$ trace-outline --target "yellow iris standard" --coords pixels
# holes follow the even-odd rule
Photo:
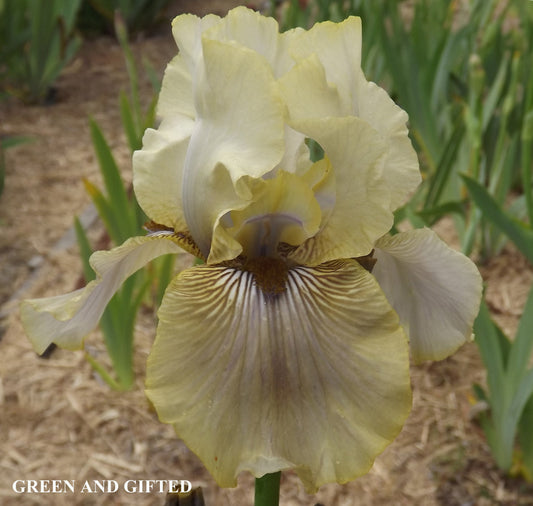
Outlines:
[[[234,486],[241,470],[258,476],[294,468],[310,493],[326,482],[346,482],[368,471],[377,455],[398,435],[411,407],[409,353],[415,361],[445,358],[469,338],[481,295],[481,279],[473,263],[441,242],[432,231],[425,229],[388,236],[395,210],[406,202],[420,181],[417,157],[408,138],[405,115],[380,87],[366,80],[361,69],[361,22],[353,16],[341,23],[322,22],[307,32],[299,28],[280,34],[276,22],[240,6],[224,17],[183,15],[174,20],[173,33],[180,51],[167,67],[158,106],[159,126],[145,133],[142,149],[134,154],[134,183],[137,199],[152,222],[149,236],[133,238],[114,250],[94,253],[91,261],[98,278],[77,293],[23,302],[21,319],[36,350],[41,353],[52,341],[66,348],[82,348],[84,336],[95,327],[109,299],[126,278],[156,256],[186,249],[207,262],[181,272],[169,285],[160,308],[157,335],[147,365],[146,392],[163,421],[174,425],[177,433],[200,458],[221,486]],[[308,146],[310,139],[322,147],[324,158],[312,162]]]

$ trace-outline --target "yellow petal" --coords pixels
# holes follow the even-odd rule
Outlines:
[[[394,211],[406,202],[410,198],[421,181],[421,177],[417,155],[409,138],[407,126],[408,116],[402,109],[395,104],[385,91],[374,83],[361,79],[354,97],[357,114],[360,118],[368,122],[381,135],[387,147],[387,152],[384,162],[384,177],[390,192],[390,209]]]
[[[228,267],[201,266],[182,272],[167,289],[160,311],[157,336],[148,361],[147,394],[164,422],[173,424],[179,436],[198,455],[221,486],[235,486],[238,473],[246,469],[257,476],[283,469],[295,468],[310,493],[326,482],[347,482],[368,471],[374,459],[398,434],[410,410],[410,390],[407,341],[395,314],[372,276],[354,261],[330,262],[316,268],[298,267],[284,272],[282,268],[263,271],[261,279],[250,272]],[[276,280],[286,279],[284,291],[264,289]],[[265,282],[269,275],[275,278]]]
[[[377,242],[374,255],[377,260],[372,272],[391,304],[400,316],[400,320],[409,335],[412,358],[418,363],[427,360],[440,360],[452,354],[472,336],[472,326],[479,309],[482,289],[481,277],[475,265],[469,258],[450,248],[430,229],[419,229],[391,236],[385,236]]]
[[[197,244],[207,258],[214,228],[221,217],[230,210],[241,209],[251,197],[239,180],[244,176],[261,177],[275,167],[282,158],[285,145],[284,139],[283,106],[268,62],[259,54],[249,49],[227,42],[203,40],[204,70],[197,77],[198,81],[195,87],[195,100],[198,118],[189,145],[184,169],[183,190],[183,206],[188,227]]]
[[[183,14],[173,19],[172,24],[172,32],[177,45],[179,49],[179,57],[183,59],[184,64],[191,76],[195,76],[197,66],[202,64],[202,36],[205,31],[214,26],[221,21],[220,17],[211,13],[201,18],[191,14]]]
[[[307,241],[291,256],[296,262],[308,265],[316,265],[333,259],[363,256],[371,251],[376,240],[390,230],[393,222],[393,215],[390,209],[390,192],[383,176],[383,162],[386,152],[386,147],[378,133],[365,122],[355,117],[335,118],[329,118],[304,120],[294,123],[296,129],[317,140],[324,150],[334,175],[335,193],[335,204],[328,219],[317,235]]]
[[[328,84],[335,86],[338,91],[340,103],[345,115],[353,115],[352,104],[352,98],[357,82],[360,78],[362,38],[361,18],[351,16],[340,23],[334,23],[330,21],[315,24],[309,31],[300,32],[291,42],[290,51],[292,56],[298,61],[303,60],[315,55],[324,68]],[[315,103],[310,103],[308,107],[313,108]],[[314,86],[316,81],[312,81],[310,85]]]
[[[144,237],[136,237],[128,240],[122,245],[109,251],[100,251],[93,254],[89,260],[98,277],[84,288],[65,295],[23,301],[21,305],[21,315],[23,326],[37,353],[43,353],[51,343],[69,349],[81,348],[85,336],[95,328],[107,304],[124,280],[147,263],[158,256],[169,253],[177,253],[181,251],[177,243],[168,238]]]
[[[185,116],[178,115],[163,120],[158,130],[147,129],[144,135],[142,150],[136,151],[133,156],[134,187],[136,197],[142,209],[155,222],[177,230],[187,229],[182,207],[182,190],[183,168],[190,138],[194,124],[193,120]]]
[[[231,41],[254,51],[266,59],[276,76],[281,75],[292,65],[293,61],[286,49],[286,45],[294,32],[280,34],[278,24],[274,18],[265,16],[260,13],[243,6],[239,6],[229,11],[227,15],[218,23],[205,33],[205,38],[227,42]]]
[[[284,171],[279,171],[274,178],[265,180],[255,180],[254,196],[252,203],[242,210],[230,212],[230,216],[232,227],[227,230],[243,247],[245,255],[250,257],[267,256],[275,256],[280,242],[292,245],[297,245],[317,233],[321,220],[321,209],[314,195],[313,191],[302,178]]]
[[[386,147],[386,155],[384,161],[384,178],[390,192],[390,209],[394,210],[406,202],[421,181],[417,157],[409,139],[406,125],[408,117],[406,113],[395,104],[385,91],[373,83],[367,81],[361,69],[361,19],[351,16],[341,23],[330,22],[318,23],[308,32],[301,32],[291,42],[290,50],[297,63],[281,81],[284,94],[286,98],[291,119],[295,121],[308,118],[318,118],[328,116],[355,116],[367,122],[379,135]]]

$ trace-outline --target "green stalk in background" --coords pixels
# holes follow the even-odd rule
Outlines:
[[[100,325],[114,374],[109,373],[104,366],[88,354],[87,359],[93,367],[112,388],[123,390],[131,387],[134,381],[133,356],[134,327],[138,311],[148,292],[155,286],[153,298],[157,304],[161,301],[164,291],[174,272],[174,256],[167,255],[158,259],[146,268],[130,277],[111,300],[102,317]],[[91,137],[104,183],[104,190],[101,190],[89,181],[85,180],[85,186],[104,225],[108,236],[114,246],[120,245],[130,237],[142,235],[146,218],[139,206],[132,191],[127,190],[110,147],[97,123],[91,119],[90,124]],[[143,111],[140,99],[138,75],[133,54],[129,45],[126,27],[118,14],[116,20],[117,36],[123,49],[130,82],[130,95],[120,93],[120,109],[123,126],[131,152],[141,147],[144,130],[153,124],[155,115],[156,93],[151,101],[146,112]],[[84,230],[77,220],[75,227],[83,261],[85,278],[87,282],[94,278],[94,273],[88,263],[92,250]]]

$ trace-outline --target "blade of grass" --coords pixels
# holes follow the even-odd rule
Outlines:
[[[533,263],[533,231],[524,224],[514,219],[501,209],[498,204],[483,186],[473,179],[467,176],[462,175],[463,180],[475,204],[481,211],[486,218],[510,238],[531,263]]]

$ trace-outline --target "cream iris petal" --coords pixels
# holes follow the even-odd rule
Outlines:
[[[203,45],[205,68],[199,69],[206,74],[199,77],[195,93],[195,100],[198,117],[189,145],[184,169],[183,190],[183,203],[186,220],[190,231],[198,245],[207,258],[214,228],[222,215],[231,210],[241,208],[244,202],[251,197],[245,186],[238,182],[244,176],[260,177],[272,169],[283,158],[284,146],[283,104],[280,98],[268,63],[251,50],[230,43],[208,40],[204,40]]]
[[[37,353],[43,353],[52,342],[67,349],[76,349],[81,347],[85,336],[95,328],[107,304],[124,280],[151,260],[163,254],[181,252],[180,246],[168,238],[136,237],[130,239],[120,246],[110,251],[100,251],[93,254],[89,260],[98,277],[84,288],[68,294],[51,297],[24,301],[21,306],[21,316],[23,325]]]
[[[389,190],[383,179],[383,161],[386,149],[382,141],[373,129],[365,122],[355,117],[328,118],[295,122],[295,128],[305,133],[310,137],[318,141],[324,150],[335,177],[335,204],[328,219],[317,235],[302,245],[291,257],[296,262],[308,265],[316,265],[333,259],[355,257],[366,255],[372,250],[374,242],[391,228],[393,221],[393,216],[389,206]]]
[[[275,19],[267,17],[259,13],[243,7],[233,9],[216,25],[205,33],[205,38],[227,42],[232,41],[251,49],[266,59],[274,72],[275,76],[282,75],[292,64],[292,60],[286,50],[286,45],[293,35],[293,31],[280,35],[278,25]]]
[[[134,171],[134,186],[136,198],[147,216],[159,224],[179,230],[185,230],[187,227],[183,213],[181,199],[182,189],[183,167],[190,137],[194,124],[193,120],[185,116],[176,115],[165,119],[157,130],[147,129],[143,138],[143,149],[135,152],[133,157]]]
[[[341,23],[325,22],[315,24],[309,31],[301,32],[293,39],[290,49],[291,55],[298,61],[314,56],[318,58],[326,73],[327,81],[338,89],[340,102],[345,115],[357,115],[357,111],[353,111],[353,94],[359,81],[362,77],[361,68],[362,34],[361,18],[351,16]],[[312,108],[314,104],[308,104]]]
[[[372,272],[397,313],[410,338],[411,355],[417,363],[426,360],[440,360],[450,355],[471,337],[473,323],[478,311],[482,290],[481,276],[473,262],[465,256],[451,249],[430,229],[420,229],[381,238],[376,244],[375,255],[377,261]]]
[[[298,63],[281,80],[282,86],[292,120],[330,116],[355,116],[365,121],[378,133],[386,148],[383,173],[390,195],[389,209],[394,210],[406,202],[421,181],[416,154],[407,135],[407,114],[395,104],[385,91],[373,83],[367,81],[361,69],[361,19],[352,17],[339,24],[328,22],[316,24],[310,31],[301,33],[292,42],[291,53]],[[304,103],[303,97],[313,98]]]
[[[247,469],[257,476],[291,467],[295,468],[310,493],[326,481],[346,482],[367,471],[375,458],[398,434],[410,410],[410,392],[407,342],[397,318],[372,276],[353,260],[330,262],[317,268],[297,267],[286,272],[285,290],[277,293],[264,292],[265,280],[254,278],[254,274],[236,268],[203,266],[183,271],[168,288],[160,310],[157,337],[148,360],[147,393],[162,420],[173,424],[178,434],[201,459],[221,486],[235,486],[237,473]]]

